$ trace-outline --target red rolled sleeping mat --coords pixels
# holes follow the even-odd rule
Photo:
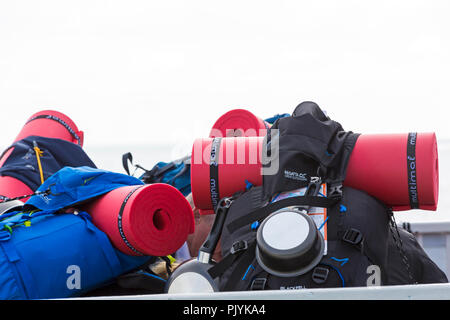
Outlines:
[[[227,112],[217,119],[212,128],[209,137],[231,137],[248,136],[246,137],[255,136],[265,136],[267,128],[271,128],[269,124],[249,111],[244,109],[234,109]]]
[[[262,119],[258,117],[249,111],[244,109],[233,109],[222,115],[214,124],[209,135],[210,138],[219,137],[250,137],[265,136],[268,128],[272,126]],[[199,209],[199,213],[202,215],[209,214],[214,214],[214,210]]]
[[[192,209],[187,199],[175,188],[170,185],[161,183],[136,186],[125,186],[114,190],[85,205],[83,209],[91,215],[94,223],[99,229],[106,233],[115,247],[122,252],[128,255],[164,256],[175,253],[185,242],[189,234],[194,233],[194,217]]]
[[[68,141],[83,146],[84,135],[83,131],[79,131],[72,119],[60,112],[52,110],[43,110],[32,115],[27,121],[21,131],[16,138],[14,142],[25,138],[29,136],[40,136],[50,138],[56,138]]]
[[[434,133],[420,133],[416,134],[378,134],[360,135],[357,141],[349,161],[344,185],[365,191],[397,211],[413,209],[436,210],[437,206],[439,185],[438,172],[438,157],[436,137]],[[245,190],[247,181],[255,185],[262,185],[261,164],[261,150],[264,137],[242,137],[236,138],[229,137],[220,139],[209,138],[196,140],[193,145],[191,161],[191,185],[193,200],[196,207],[203,210],[211,210],[217,199]],[[258,160],[254,163],[255,155],[250,154],[258,152]],[[246,159],[254,162],[242,162],[244,152]],[[238,153],[242,163],[237,163]]]
[[[262,144],[264,137],[227,137],[219,140],[213,138],[197,139],[194,143],[191,156],[191,189],[194,205],[199,209],[209,213],[214,213],[213,208],[213,204],[223,197],[230,196],[238,191],[245,190],[247,182],[257,185],[262,185],[261,164]]]
[[[349,161],[346,177],[344,184],[354,188],[363,190],[392,207],[394,211],[399,211],[413,209],[436,210],[438,201],[439,185],[438,154],[436,137],[435,133],[420,133],[416,134],[369,134],[359,136]]]
[[[84,133],[78,129],[75,123],[67,116],[60,112],[52,110],[43,110],[32,115],[27,121],[15,139],[13,143],[17,141],[21,140],[30,136],[40,136],[50,138],[57,138],[72,142],[82,146],[84,138]],[[0,195],[10,198],[16,197],[33,193],[33,192],[29,187],[19,180],[8,176],[0,176]],[[15,148],[10,148],[0,157],[0,167],[2,167],[5,162],[13,151]],[[28,198],[22,199],[25,202]]]
[[[34,191],[21,181],[15,178],[8,176],[0,176],[0,196],[10,198],[14,198],[26,195],[31,195]],[[21,202],[25,202],[30,198],[27,197],[19,200],[23,201]]]

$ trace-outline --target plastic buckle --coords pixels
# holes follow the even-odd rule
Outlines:
[[[225,210],[228,210],[231,206],[232,202],[233,204],[234,197],[225,197],[221,199],[220,199],[216,209],[216,214],[219,209]]]
[[[324,284],[327,279],[329,273],[329,269],[327,268],[321,267],[317,267],[313,270],[312,279],[316,284]]]
[[[319,177],[317,177],[313,176],[312,178],[311,176],[307,189],[305,193],[305,195],[317,195],[321,187],[322,179]]]
[[[362,234],[359,230],[352,228],[346,230],[342,238],[342,240],[349,243],[353,245],[357,245],[362,242],[363,238]]]
[[[343,187],[341,183],[337,184],[330,184],[328,187],[328,192],[327,196],[330,198],[338,199],[342,198],[343,189],[342,191],[342,189]]]
[[[248,244],[247,241],[241,240],[234,243],[233,244],[230,250],[231,255],[236,253],[247,249],[248,248]]]
[[[255,278],[252,282],[251,287],[250,285],[250,290],[264,290],[267,280],[266,278]]]

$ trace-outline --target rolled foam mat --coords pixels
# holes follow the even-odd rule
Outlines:
[[[75,123],[66,115],[60,112],[52,110],[43,110],[32,115],[26,122],[22,129],[17,136],[13,143],[17,141],[21,140],[30,136],[40,136],[48,138],[56,138],[65,140],[83,146],[84,135],[83,131],[79,131]],[[24,183],[12,177],[6,176],[0,176],[0,196],[12,198],[33,193],[33,191]],[[2,167],[5,162],[13,151],[15,148],[8,148],[0,158],[0,167]],[[20,199],[25,202],[28,198]]]
[[[1,197],[13,198],[33,194],[33,190],[30,189],[26,184],[19,180],[15,178],[8,176],[0,176],[0,202],[2,201]],[[25,197],[27,198],[19,199],[25,203],[30,197]]]
[[[344,184],[354,188],[363,190],[393,207],[393,210],[398,211],[413,209],[436,210],[438,201],[439,183],[438,156],[437,145],[435,133],[411,133],[409,134],[364,134],[359,137],[351,155]]]
[[[262,119],[256,116],[251,112],[244,109],[233,109],[222,115],[214,124],[211,130],[209,137],[220,137],[259,136],[264,136],[270,125]]]
[[[261,156],[260,158],[263,137],[229,137],[227,138],[214,138],[198,139],[194,142],[191,159],[191,190],[194,204],[199,209],[203,211],[202,214],[214,213],[214,211],[206,211],[214,209],[214,205],[223,197],[230,196],[236,192],[241,190],[245,190],[247,183],[258,185],[262,185],[261,164]]]
[[[124,186],[111,191],[86,205],[82,208],[91,215],[94,225],[107,234],[114,246],[123,253],[131,255],[166,256],[175,252],[183,245],[189,234],[194,233],[194,215],[188,200],[175,188],[170,185],[160,183],[137,186]]]
[[[244,136],[246,137],[265,136],[267,129],[271,127],[271,125],[262,119],[256,116],[248,110],[242,109],[233,109],[222,115],[215,123],[212,128],[209,136],[210,138],[219,137],[240,137]],[[208,209],[199,209],[200,215],[215,214],[214,210]]]
[[[436,137],[434,133],[411,133],[407,134],[378,134],[360,135],[349,160],[344,185],[362,190],[375,197],[396,211],[413,209],[436,210],[438,201],[439,180],[438,175],[438,157]],[[255,158],[251,153],[257,152],[259,157],[262,151],[263,137],[228,137],[224,138],[215,138],[197,139],[193,145],[191,161],[191,181],[192,195],[195,206],[201,210],[211,210],[220,198],[230,196],[239,191],[244,191],[248,182],[254,185],[262,185],[261,165],[260,156],[257,162],[238,163],[234,157],[234,163],[224,161],[226,157],[237,150],[246,153],[246,159]]]
[[[56,138],[65,140],[83,146],[84,135],[83,131],[78,130],[76,124],[66,115],[60,112],[52,110],[44,110],[34,114],[29,118],[20,132],[14,141],[14,142],[25,138],[29,136],[40,136],[50,138]]]

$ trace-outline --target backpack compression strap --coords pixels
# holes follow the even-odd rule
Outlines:
[[[46,119],[53,120],[57,122],[63,126],[77,142],[77,144],[81,146],[82,144],[82,138],[77,134],[81,132],[75,132],[75,130],[68,124],[62,119],[54,115],[40,115],[32,117],[26,123],[39,119]]]
[[[334,206],[340,199],[336,198],[332,198],[317,196],[300,196],[288,198],[271,203],[261,208],[255,210],[249,213],[234,220],[227,225],[228,232],[232,233],[237,230],[256,221],[262,220],[266,217],[271,213],[280,209],[291,206],[306,206],[304,205],[315,207],[330,208]]]
[[[224,291],[229,291],[233,290],[234,286],[241,278],[245,271],[248,267],[255,257],[256,241],[252,241],[248,245],[246,241],[239,241],[233,245],[230,253],[220,261],[208,270],[208,272],[213,279],[214,279],[222,275],[225,271],[229,269],[236,260],[237,258],[242,256],[242,259],[238,263],[232,272],[223,290]]]

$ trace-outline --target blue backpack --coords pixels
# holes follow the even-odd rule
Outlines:
[[[143,184],[138,179],[122,174],[86,167],[73,168],[65,167],[47,179],[37,190],[36,194],[23,205],[22,210],[7,212],[0,216],[0,299],[34,299],[65,298],[83,295],[91,290],[113,283],[117,277],[148,263],[153,258],[146,256],[128,256],[115,249],[106,235],[93,224],[89,213],[79,212],[69,213],[66,209],[105,193],[115,188],[125,185]]]
[[[106,235],[92,224],[90,217],[86,212],[70,213],[45,214],[22,212],[12,212],[0,222],[0,250],[0,300],[12,300],[62,298],[79,296],[96,288],[109,284],[122,274],[138,267],[148,261],[149,257],[128,256],[114,249]]]
[[[144,171],[144,173],[138,178],[146,184],[157,183],[165,183],[173,186],[176,188],[185,196],[191,193],[190,170],[190,156],[187,156],[180,159],[169,162],[158,162],[150,171],[137,164],[133,166]],[[129,176],[130,172],[128,165],[128,161],[133,165],[133,158],[131,153],[127,153],[122,156],[123,167]]]

